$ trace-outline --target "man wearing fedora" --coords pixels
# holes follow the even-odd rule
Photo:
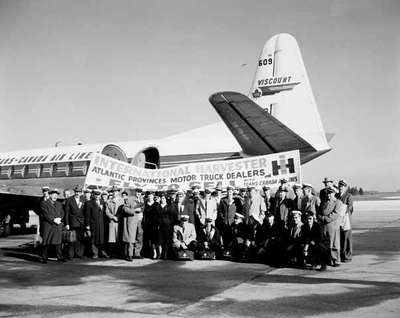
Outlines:
[[[317,220],[321,223],[324,239],[329,240],[330,259],[330,263],[333,267],[340,266],[340,233],[339,226],[340,218],[339,220],[341,206],[341,202],[335,198],[336,190],[332,187],[327,188],[327,193],[328,197],[326,201],[322,202],[321,207],[317,215]]]
[[[322,183],[324,184],[324,188],[320,190],[319,199],[320,197],[321,202],[326,202],[324,201],[328,200],[328,194],[327,192],[329,188],[333,187],[333,180],[332,180],[329,178],[325,177],[323,181],[322,179]]]
[[[352,225],[351,225],[353,210],[353,200],[352,196],[348,191],[348,183],[344,180],[340,180],[338,184],[339,190],[340,191],[336,194],[336,198],[340,200],[342,203],[347,205],[346,211],[344,217],[342,224],[340,226],[340,241],[341,249],[340,247],[341,255],[341,262],[350,262],[352,259]]]
[[[62,220],[64,217],[64,212],[61,203],[57,201],[58,197],[60,193],[57,189],[51,189],[48,193],[50,198],[42,201],[40,205],[41,212],[42,226],[42,257],[40,261],[43,263],[47,263],[48,255],[48,249],[49,245],[55,245],[57,257],[58,261],[65,262],[65,259],[63,258],[61,246],[62,240]]]
[[[104,245],[105,230],[104,225],[105,207],[104,203],[100,200],[101,191],[96,189],[97,190],[93,190],[93,198],[85,203],[85,224],[87,233],[90,233],[92,256],[93,259],[98,259],[99,254],[106,258],[110,258],[109,257],[105,250]]]
[[[74,195],[66,199],[64,207],[65,207],[65,219],[66,229],[75,231],[76,235],[76,241],[72,243],[68,246],[68,253],[67,251],[68,258],[73,258],[74,256],[78,258],[82,258],[84,251],[84,242],[83,244],[85,228],[84,221],[84,200],[82,196],[82,188],[79,186],[75,186],[74,191]]]

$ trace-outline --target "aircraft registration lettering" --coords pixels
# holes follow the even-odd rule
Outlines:
[[[261,59],[258,61],[258,65],[261,66],[271,65],[273,61],[273,60],[271,57],[266,59]]]

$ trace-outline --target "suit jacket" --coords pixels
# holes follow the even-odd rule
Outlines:
[[[266,210],[266,206],[264,200],[260,195],[256,195],[254,198],[250,198],[250,196],[246,197],[245,201],[244,202],[243,209],[245,216],[246,220],[247,220],[251,217],[255,219],[261,225],[264,219]]]
[[[313,196],[310,198],[309,198],[306,196],[305,195],[302,199],[302,205],[301,210],[303,213],[306,212],[312,212],[314,215],[315,216],[317,215],[317,211],[319,210],[321,202],[319,198],[317,196]]]
[[[221,238],[220,233],[216,227],[212,226],[210,231],[208,235],[205,227],[203,227],[199,232],[198,242],[203,246],[206,241],[211,249],[213,249],[219,248],[221,245]]]
[[[194,224],[195,220],[195,203],[193,199],[191,198],[185,198],[182,203],[183,211],[181,211],[177,202],[173,204],[175,205],[175,206],[174,210],[175,208],[178,212],[179,219],[182,214],[185,215],[189,215],[189,222],[193,224]]]
[[[223,197],[225,198],[222,198],[219,204],[218,210],[217,223],[220,224],[224,224],[228,225],[232,224],[235,214],[236,213],[242,213],[242,204],[240,200],[240,199],[234,197],[230,205],[229,202],[228,197]]]
[[[205,220],[206,218],[210,218],[215,221],[217,218],[217,213],[218,215],[217,208],[217,202],[213,197],[208,200],[201,198],[198,202],[196,212],[196,214],[199,219],[201,224],[205,224]]]
[[[348,215],[352,215],[353,213],[353,199],[351,194],[347,191],[341,195],[338,193],[336,194],[336,198],[338,199],[343,203],[347,205],[347,208],[346,212],[350,214]]]
[[[295,196],[294,200],[293,198],[292,201],[292,209],[293,209],[297,210],[302,211],[302,203],[304,196],[300,197]]]
[[[279,200],[276,201],[275,212],[274,214],[277,221],[277,222],[281,223],[282,226],[287,227],[289,222],[289,214],[292,209],[291,205],[292,203],[291,199],[286,198],[280,202],[279,201]]]
[[[72,228],[78,228],[84,226],[84,200],[81,196],[79,199],[78,204],[77,203],[74,196],[67,198],[65,202],[65,224],[68,225]]]
[[[173,233],[173,239],[172,241],[173,247],[180,248],[182,245],[182,243],[185,243],[187,247],[191,242],[196,240],[196,233],[194,225],[188,222],[187,221],[185,225],[185,229],[183,228],[183,224],[177,225],[174,226]]]

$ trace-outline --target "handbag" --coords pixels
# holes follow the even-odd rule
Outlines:
[[[63,230],[62,237],[62,242],[65,243],[72,243],[77,241],[76,232],[75,230]]]

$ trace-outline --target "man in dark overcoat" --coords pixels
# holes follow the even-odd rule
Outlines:
[[[93,199],[86,202],[85,207],[85,221],[86,231],[88,231],[91,241],[92,258],[94,259],[98,258],[99,254],[105,258],[109,258],[109,257],[105,250],[104,245],[104,224],[105,208],[104,203],[100,200],[101,192],[100,190],[93,190]]]
[[[53,189],[49,191],[50,198],[47,200],[43,200],[40,205],[41,223],[42,228],[41,232],[42,238],[42,254],[41,263],[47,263],[48,255],[48,249],[49,245],[55,245],[57,258],[59,262],[60,261],[65,262],[65,259],[63,258],[61,246],[62,240],[62,220],[64,216],[64,212],[61,203],[57,201],[58,195],[60,194],[57,189]]]

